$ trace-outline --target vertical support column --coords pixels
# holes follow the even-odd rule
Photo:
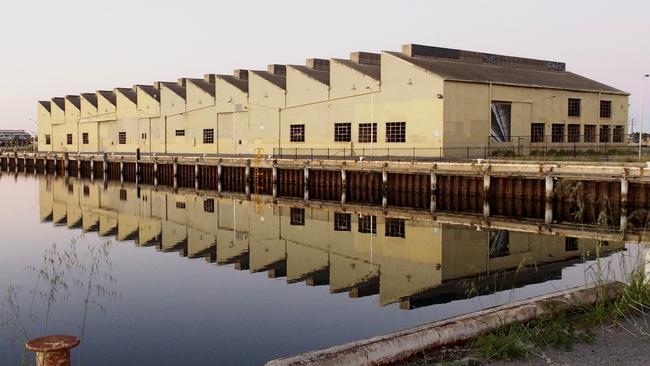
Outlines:
[[[156,160],[154,160],[153,167],[153,175],[154,175],[153,179],[154,183],[154,187],[156,187],[158,186],[159,174],[159,162]]]
[[[195,161],[194,168],[194,180],[195,190],[199,190],[200,188],[200,179],[199,175],[200,173],[199,160],[198,157]]]
[[[620,231],[624,237],[627,229],[627,213],[628,191],[628,182],[627,175],[625,175],[621,178],[620,185]]]
[[[248,200],[249,198],[250,200],[251,190],[251,186],[250,188],[251,182],[251,160],[247,158],[245,168],[245,194]]]
[[[219,195],[222,193],[222,164],[220,160],[217,166],[217,191]]]
[[[123,183],[124,181],[124,164],[123,157],[121,157],[120,160],[119,171],[120,169],[120,182]]]
[[[79,154],[77,154],[77,165],[76,163],[77,169],[77,179],[80,180],[81,180],[82,174],[82,164],[81,155]]]
[[[490,215],[489,194],[491,183],[491,177],[488,172],[486,172],[483,177],[483,213],[484,219],[485,221],[489,220]]]
[[[553,220],[553,198],[554,182],[553,177],[548,173],[545,178],[545,224],[551,224]]]
[[[104,152],[102,158],[103,166],[103,174],[104,180],[107,179],[108,171],[108,162],[107,153]]]
[[[93,183],[95,178],[94,174],[95,166],[95,161],[94,156],[91,156],[90,159],[90,178]]]
[[[179,158],[175,157],[173,159],[173,189],[176,190],[177,190],[178,186],[178,159]]]
[[[431,171],[430,174],[430,212],[432,215],[435,214],[437,207],[437,188],[438,190],[437,183],[437,175],[435,171]]]
[[[37,167],[37,158],[35,154],[34,157],[33,162],[34,166],[33,164],[34,170],[34,175],[37,175],[38,174]]]
[[[136,186],[140,184],[139,183],[141,179],[141,174],[140,170],[141,168],[140,164],[141,156],[141,152],[140,148],[136,148],[135,171],[135,178]]]
[[[341,171],[341,203],[343,206],[346,202],[347,181],[347,176],[346,171],[342,166]]]
[[[387,201],[388,189],[388,172],[384,169],[382,172],[381,192],[382,196],[382,209],[386,210],[387,206],[388,200]]]
[[[303,167],[303,194],[304,202],[308,204],[309,198],[309,180],[310,170],[308,166]]]
[[[274,201],[274,203],[277,198],[278,190],[277,179],[278,181],[278,175],[277,160],[274,160],[272,164],[273,164],[272,169],[272,197]]]
[[[27,174],[28,170],[27,163],[27,158],[24,154],[23,156],[23,169],[25,174]]]
[[[64,159],[64,173],[65,177],[68,177],[69,175],[69,153],[67,152],[65,152],[63,157]],[[17,168],[17,163],[16,166]]]

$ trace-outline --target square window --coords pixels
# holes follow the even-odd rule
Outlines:
[[[406,142],[406,122],[386,122],[386,142]]]
[[[350,142],[351,140],[351,123],[335,123],[334,128],[334,141],[337,142]]]
[[[491,124],[490,137],[492,142],[510,142],[511,118],[511,103],[507,102],[491,102]]]
[[[292,207],[290,210],[290,225],[297,226],[304,226],[305,224],[305,213],[304,208],[298,208]]]
[[[51,135],[49,134],[45,134],[45,144],[47,145],[51,145]]]
[[[604,100],[600,100],[600,117],[603,118],[611,118],[611,101]]]
[[[343,213],[335,212],[334,215],[334,230],[337,231],[351,231],[351,214],[349,213]]]
[[[581,99],[569,98],[568,101],[568,116],[571,117],[580,117],[581,109]]]
[[[365,233],[376,234],[376,216],[372,215],[359,215],[358,218],[358,232],[361,233]]]
[[[386,218],[385,223],[385,237],[398,237],[405,238],[405,220],[398,218]]]
[[[624,142],[624,126],[618,125],[616,126],[614,126],[613,133],[613,142],[617,143],[621,143]]]
[[[89,134],[84,132],[83,134],[82,132],[82,144],[89,144]]]
[[[595,143],[596,141],[596,125],[585,125],[584,128],[584,142]]]
[[[290,142],[305,142],[305,125],[303,124],[293,124],[295,125],[290,125]]]
[[[210,144],[214,143],[214,129],[203,129],[203,143],[206,144]]]
[[[214,213],[214,199],[212,198],[205,198],[203,204],[204,202],[204,212]]]
[[[176,208],[179,209],[185,209],[186,207],[186,203],[184,202],[176,202]]]
[[[568,132],[567,139],[568,137],[568,142],[574,142],[572,143],[580,142],[580,125],[578,124],[568,124]]]
[[[185,136],[185,130],[183,129],[178,129],[180,130],[175,130],[175,136]]]
[[[578,249],[578,239],[574,237],[565,237],[565,251],[577,251]]]
[[[71,134],[67,134],[66,139],[67,144],[70,145],[73,143],[73,135]]]
[[[118,132],[118,144],[126,144],[126,132],[122,131],[120,132]]]
[[[552,136],[552,142],[557,143],[565,142],[564,141],[564,124],[552,124],[552,132],[551,130]]]
[[[127,193],[126,189],[120,189],[119,193],[119,197],[120,201],[126,201],[127,199]]]
[[[544,142],[545,127],[545,123],[531,123],[531,142],[535,143],[536,142]]]
[[[611,135],[610,137],[611,132],[610,127],[609,125],[602,125],[600,126],[599,137],[599,142],[604,143],[610,142],[611,140]]]
[[[142,140],[146,140],[147,136],[147,133],[141,133],[141,138]]]
[[[359,143],[371,143],[369,142],[377,143],[377,123],[359,123],[358,140]]]

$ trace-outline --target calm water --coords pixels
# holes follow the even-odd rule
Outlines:
[[[394,331],[520,299],[584,284],[593,278],[593,268],[600,267],[608,278],[619,278],[636,260],[638,245],[503,231],[478,231],[457,226],[390,217],[390,209],[386,216],[361,216],[354,212],[337,212],[300,205],[257,205],[253,202],[188,193],[175,194],[163,188],[125,186],[52,178],[3,174],[0,178],[0,219],[3,224],[0,263],[0,325],[0,360],[6,365],[19,364],[22,353],[21,341],[14,345],[12,340],[26,333],[30,338],[47,333],[83,334],[82,362],[89,365],[173,365],[194,364],[255,365],[280,357]],[[82,325],[85,298],[88,302],[86,324]],[[598,250],[603,258],[595,262],[592,257]]]

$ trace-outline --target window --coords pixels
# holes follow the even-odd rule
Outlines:
[[[596,126],[594,125],[585,125],[584,128],[584,142],[596,143]]]
[[[305,140],[305,127],[304,123],[299,125],[290,125],[290,142],[304,142]]]
[[[489,258],[504,257],[509,255],[509,232],[505,230],[493,230],[489,232],[489,239],[490,243],[489,252]]]
[[[89,144],[89,134],[87,133],[82,133],[82,144]]]
[[[147,138],[147,133],[141,133],[141,138],[142,140],[146,140]]]
[[[491,107],[491,123],[490,138],[492,142],[510,142],[511,120],[511,103],[507,102],[492,102]]]
[[[337,142],[350,142],[351,140],[351,123],[335,123],[334,128],[334,141]]]
[[[601,100],[600,103],[600,117],[603,118],[611,118],[611,101]]]
[[[565,251],[577,251],[578,249],[578,242],[577,238],[573,237],[565,237]]]
[[[206,144],[210,144],[214,143],[214,129],[203,129],[203,143]]]
[[[203,203],[204,205],[204,212],[214,213],[214,199],[212,198],[206,198]]]
[[[126,144],[126,132],[122,131],[123,132],[118,132],[118,144]]]
[[[405,220],[398,218],[386,218],[385,225],[385,237],[398,237],[405,238]]]
[[[347,213],[343,213],[335,212],[334,215],[334,231],[351,231],[351,214]]]
[[[175,136],[185,136],[185,130],[183,129],[179,129],[181,130],[175,130]]]
[[[604,143],[610,142],[611,141],[610,134],[610,126],[608,125],[601,125],[600,128],[599,142]]]
[[[386,142],[406,142],[406,122],[386,122]]]
[[[568,116],[571,117],[580,117],[581,101],[580,99],[569,98],[568,101]]]
[[[377,143],[377,123],[359,123],[358,140],[359,143],[368,143],[372,142]]]
[[[568,137],[568,142],[574,142],[572,143],[580,142],[580,125],[578,124],[568,124],[568,131],[567,139]]]
[[[185,209],[186,207],[186,203],[184,202],[176,202],[176,208],[179,209]]]
[[[557,143],[564,142],[564,124],[552,124],[552,130],[551,132],[552,134],[551,139],[552,137],[552,142]]]
[[[83,195],[85,196],[89,196],[90,192],[89,191],[89,186],[85,185],[83,187]]]
[[[305,224],[305,215],[304,208],[296,208],[292,207],[290,210],[290,225],[299,226],[304,226]]]
[[[361,233],[367,233],[376,234],[376,216],[372,215],[359,215],[358,218],[358,232]]]
[[[545,123],[531,123],[531,142],[544,142],[545,127]]]
[[[69,144],[70,146],[73,142],[73,135],[71,134],[67,134],[66,138],[68,146]]]
[[[127,199],[127,193],[126,189],[120,189],[119,193],[119,197],[120,201],[126,201]]]
[[[623,142],[624,138],[624,127],[620,125],[616,125],[618,126],[614,126],[613,133],[613,142],[617,142],[619,143]]]
[[[68,189],[68,193],[71,194],[74,192],[74,186],[72,184],[68,184],[67,189]]]
[[[51,145],[51,135],[49,134],[45,134],[45,144],[47,145]]]

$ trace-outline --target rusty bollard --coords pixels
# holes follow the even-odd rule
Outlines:
[[[67,335],[51,335],[30,340],[25,345],[26,350],[31,351],[36,353],[36,366],[71,366],[71,355],[70,350],[80,344],[79,338]]]

